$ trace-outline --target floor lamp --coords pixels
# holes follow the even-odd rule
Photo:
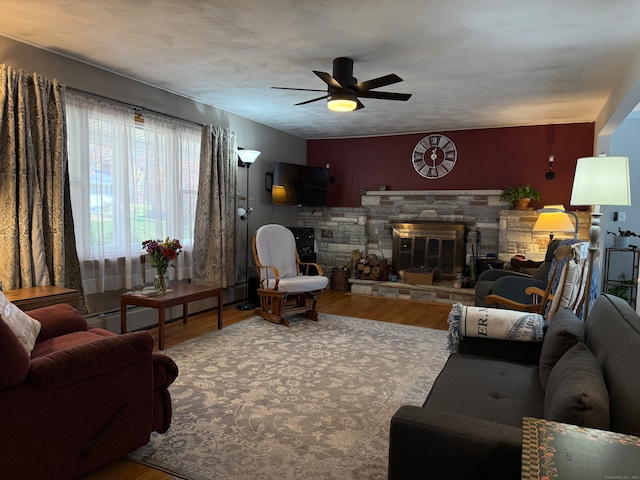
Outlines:
[[[249,201],[249,168],[255,161],[261,152],[254,150],[247,150],[239,148],[237,152],[244,167],[246,167],[246,208],[242,214],[241,212],[241,220],[246,222],[245,273],[245,301],[237,306],[237,310],[253,310],[257,307],[249,302],[249,228],[249,216],[251,212]]]
[[[631,205],[629,168],[627,157],[611,157],[601,156],[580,158],[577,160],[570,205],[592,205],[591,224],[589,232],[589,270],[587,280],[587,287],[588,291],[585,301],[584,320],[588,317],[590,298],[590,294],[594,265],[599,253],[600,225],[600,205],[614,205],[618,206]]]

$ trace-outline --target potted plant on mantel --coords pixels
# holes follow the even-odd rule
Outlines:
[[[540,200],[541,196],[538,190],[528,185],[521,187],[507,187],[500,196],[500,200],[508,202],[511,208],[518,210],[524,210],[528,208],[529,204],[532,200]]]
[[[635,237],[639,237],[635,232],[628,230],[622,230],[618,226],[618,233],[609,231],[606,233],[614,236],[614,247],[619,248],[629,248],[629,243],[630,237],[634,236]]]

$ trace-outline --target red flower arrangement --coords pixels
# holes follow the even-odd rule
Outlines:
[[[168,236],[164,241],[158,240],[146,240],[142,242],[142,246],[147,252],[151,266],[155,268],[157,272],[157,278],[155,282],[157,290],[166,291],[167,285],[164,278],[166,274],[168,267],[173,267],[172,263],[181,252],[182,247],[178,239],[170,240]]]

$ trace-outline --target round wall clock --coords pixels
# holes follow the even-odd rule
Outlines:
[[[412,154],[412,164],[415,170],[422,176],[429,179],[437,179],[442,177],[449,173],[455,165],[457,158],[457,150],[454,143],[448,137],[438,134],[432,134],[422,139],[415,147]]]

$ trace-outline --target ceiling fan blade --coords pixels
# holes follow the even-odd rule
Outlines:
[[[307,91],[324,92],[327,90],[325,89],[310,89],[298,88],[278,87],[270,87],[273,89],[293,90],[298,91]]]
[[[360,109],[365,108],[364,104],[362,104],[357,98],[356,101],[357,105],[355,110],[359,110]]]
[[[397,83],[404,81],[402,78],[395,74],[390,74],[385,76],[363,82],[358,83],[352,87],[358,94],[363,93],[373,89]]]
[[[381,92],[369,91],[371,92],[366,92],[358,94],[359,97],[366,98],[383,99],[388,100],[392,100],[407,101],[413,94],[396,93],[388,92]]]
[[[314,69],[313,73],[314,73],[328,85],[333,88],[342,89],[344,89],[344,87],[330,75],[328,73],[324,72],[316,71]]]
[[[326,95],[306,101],[295,104],[293,105],[296,106],[302,105],[328,98],[329,96],[330,95]]]

